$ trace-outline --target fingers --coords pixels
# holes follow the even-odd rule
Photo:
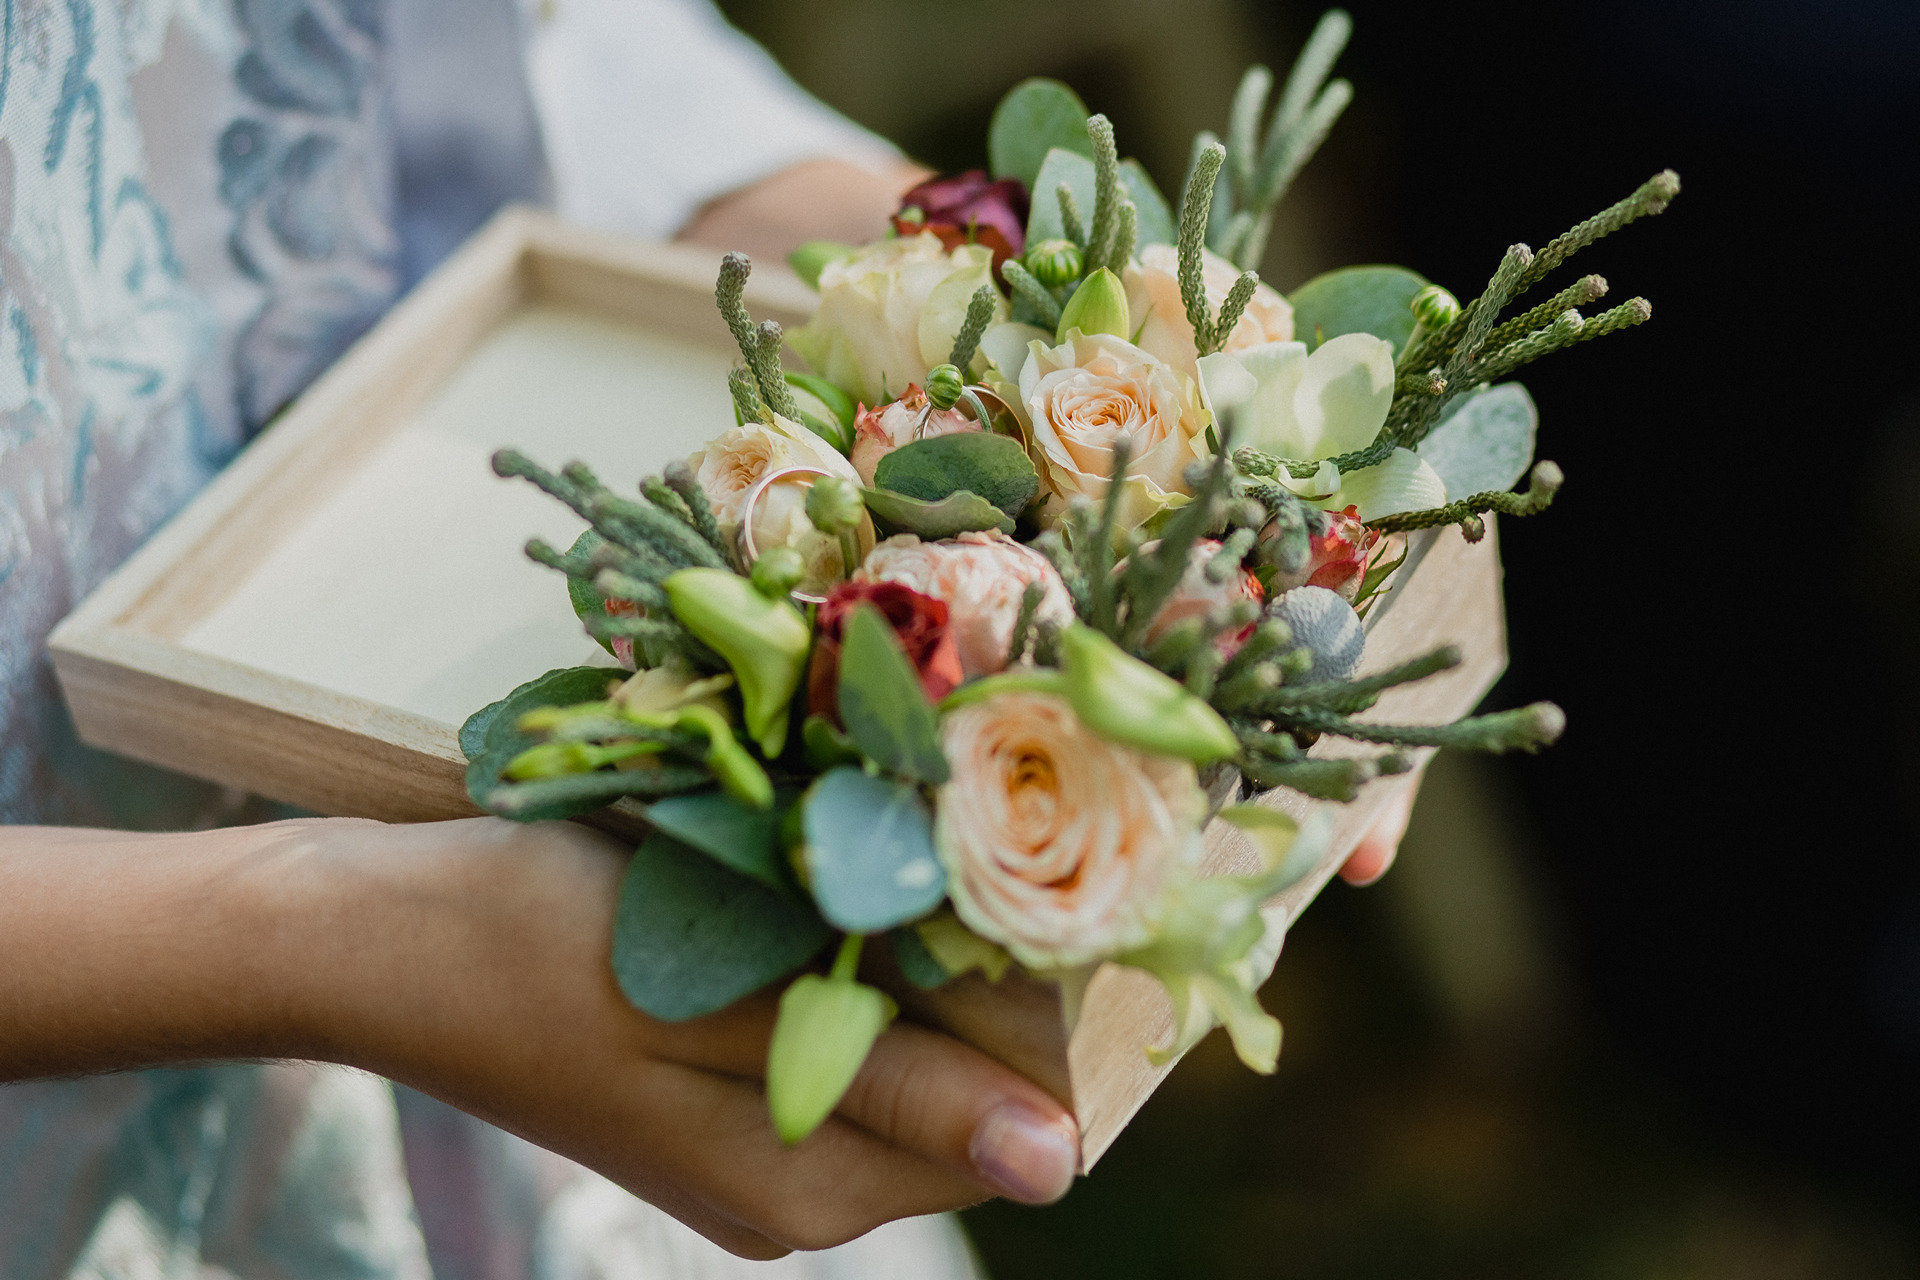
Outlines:
[[[1392,865],[1400,842],[1406,832],[1419,785],[1417,777],[1413,782],[1403,787],[1397,797],[1380,813],[1369,830],[1340,869],[1340,876],[1354,886],[1366,886],[1379,880]]]
[[[997,1194],[1028,1203],[1050,1203],[1066,1193],[1078,1168],[1078,1132],[1070,1112],[1036,1084],[951,1036],[901,1023],[880,1037],[837,1111],[876,1136],[979,1185],[983,1194]],[[685,1023],[659,1026],[659,1052],[682,1064],[741,1077],[762,1076],[778,997],[770,991],[744,999],[720,1013]]]
[[[784,1147],[773,1131],[762,1090],[750,1083],[672,1064],[653,1064],[635,1076],[631,1107],[616,1107],[605,1130],[604,1149],[587,1162],[741,1256],[768,1256],[767,1248],[817,1250],[846,1242],[892,1220],[961,1208],[984,1197],[976,1184],[840,1119],[831,1119],[798,1146]],[[639,1145],[629,1141],[642,1134],[651,1138]]]
[[[892,1028],[878,1040],[838,1111],[890,1142],[1006,1197],[1039,1205],[1057,1200],[1069,1190],[1079,1164],[1078,1130],[1072,1115],[1052,1096],[1012,1070],[949,1036],[906,1024]]]

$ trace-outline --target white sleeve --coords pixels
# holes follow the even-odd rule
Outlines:
[[[553,181],[555,205],[562,216],[590,226],[652,236],[672,235],[706,202],[808,158],[835,157],[880,172],[899,155],[889,144],[827,108],[800,89],[762,48],[728,25],[707,0],[533,0],[526,5],[528,79]]]

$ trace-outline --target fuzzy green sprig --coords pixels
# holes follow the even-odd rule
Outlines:
[[[734,251],[723,258],[715,293],[717,305],[735,339],[754,381],[760,402],[775,414],[798,422],[800,413],[784,377],[779,353],[783,334],[780,325],[770,320],[755,326],[744,303],[744,288],[751,271],[750,258]],[[740,408],[741,396],[735,391],[735,405]]]
[[[1522,493],[1507,491],[1484,491],[1440,507],[1376,518],[1369,527],[1380,532],[1408,531],[1459,523],[1468,541],[1477,542],[1484,534],[1484,523],[1479,517],[1489,512],[1512,516],[1530,516],[1546,509],[1564,483],[1564,475],[1558,465],[1548,460],[1540,460],[1531,469],[1528,489]]]
[[[999,294],[991,283],[981,285],[971,297],[964,320],[947,361],[965,374],[972,362],[979,343],[992,319]]]

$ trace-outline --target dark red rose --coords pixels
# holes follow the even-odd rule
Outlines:
[[[897,583],[844,583],[835,587],[816,614],[816,637],[808,676],[808,709],[839,724],[837,690],[843,629],[848,615],[861,603],[873,604],[892,627],[908,659],[913,663],[928,700],[937,702],[960,684],[963,674],[954,637],[948,631],[948,604]]]
[[[979,243],[993,250],[993,267],[996,277],[1006,259],[1022,255],[1029,205],[1028,194],[1017,179],[990,181],[984,171],[975,170],[928,180],[904,194],[899,212],[894,215],[893,226],[902,235],[911,235],[923,230],[935,233],[949,250],[964,243]]]

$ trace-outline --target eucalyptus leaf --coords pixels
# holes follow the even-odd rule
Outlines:
[[[1287,297],[1294,310],[1294,334],[1312,350],[1327,340],[1348,333],[1365,332],[1393,343],[1397,355],[1411,336],[1414,324],[1411,306],[1412,297],[1429,282],[1406,268],[1385,265],[1349,267],[1329,272],[1308,281]]]
[[[948,780],[948,767],[939,744],[937,717],[922,688],[914,666],[902,650],[893,629],[876,607],[862,603],[845,619],[839,668],[838,711],[851,739],[867,757],[886,770],[914,780],[938,784]]]
[[[1013,438],[981,431],[951,434],[913,441],[884,455],[874,470],[875,487],[933,503],[962,490],[977,494],[1014,519],[1031,503],[1039,488],[1039,476],[1025,449]]]
[[[929,913],[945,898],[946,875],[934,851],[931,815],[916,786],[905,782],[872,776],[845,765],[822,776],[806,794],[802,819],[810,886],[823,916],[838,928],[857,933],[878,932]]]
[[[1120,161],[1119,176],[1122,187],[1136,208],[1136,248],[1150,244],[1176,242],[1177,226],[1167,200],[1139,162],[1133,158]]]
[[[1533,460],[1538,417],[1530,395],[1520,383],[1505,383],[1458,398],[1416,450],[1439,474],[1450,498],[1459,499],[1483,492],[1510,490],[1528,472]]]
[[[1026,243],[1031,245],[1047,239],[1065,238],[1056,189],[1061,182],[1068,183],[1084,228],[1092,219],[1095,195],[1095,168],[1090,156],[1090,141],[1086,150],[1080,151],[1056,146],[1047,153],[1031,186],[1031,199]]]
[[[637,849],[622,881],[614,928],[612,966],[621,991],[641,1011],[666,1021],[681,1021],[717,1011],[805,964],[830,941],[834,933],[815,911],[725,867],[664,833],[654,832]]]
[[[1074,90],[1056,80],[1035,77],[1019,83],[1005,95],[995,109],[988,130],[989,162],[993,178],[1017,178],[1031,190],[1050,150],[1058,147],[1091,158],[1092,144],[1087,128],[1088,110]]]
[[[540,706],[565,706],[607,698],[610,682],[623,678],[626,672],[608,667],[584,666],[552,670],[514,689],[503,698],[476,711],[463,724],[458,737],[464,754],[470,762],[485,752],[510,747],[514,755],[539,739],[522,733],[516,727],[520,716]]]
[[[928,541],[950,538],[962,532],[995,529],[1011,535],[1016,523],[986,499],[968,491],[958,491],[937,502],[927,502],[887,490],[863,488],[861,492],[868,510],[878,519],[894,530],[913,533]]]
[[[654,827],[732,869],[786,894],[792,891],[792,879],[781,850],[780,832],[786,811],[799,798],[796,789],[778,791],[773,806],[766,809],[751,808],[722,793],[671,797],[648,806],[647,817]]]
[[[1048,153],[1031,188],[1031,200],[1026,243],[1066,236],[1057,195],[1057,186],[1063,181],[1068,184],[1084,226],[1093,218],[1096,185],[1095,170],[1089,151],[1080,151],[1057,146]],[[1119,164],[1120,187],[1136,207],[1136,246],[1173,242],[1178,231],[1169,204],[1137,160],[1127,159]]]

